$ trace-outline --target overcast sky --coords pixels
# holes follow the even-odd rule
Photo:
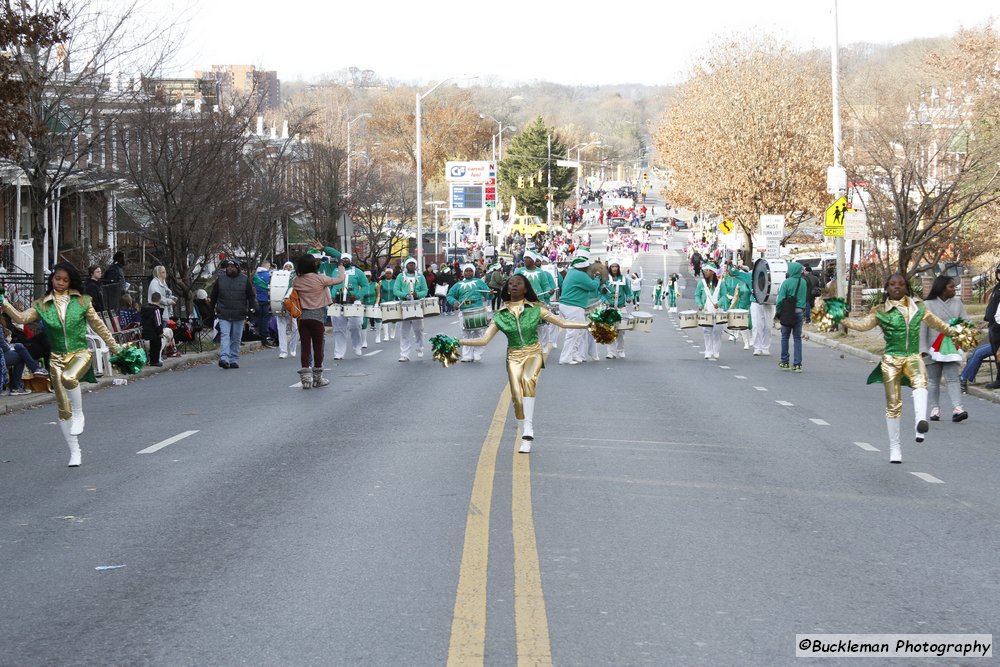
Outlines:
[[[728,35],[765,32],[804,48],[829,48],[832,41],[832,0],[643,0],[622,3],[585,0],[465,0],[311,1],[301,0],[174,0],[190,21],[177,72],[187,76],[214,63],[250,63],[277,70],[282,80],[309,79],[350,66],[374,70],[380,77],[421,84],[464,73],[480,74],[480,83],[548,81],[566,84],[602,84],[617,83],[670,84],[682,80],[694,57]],[[983,0],[839,0],[840,44],[863,42],[896,43],[919,37],[937,36],[984,23],[1000,12],[1000,2]]]

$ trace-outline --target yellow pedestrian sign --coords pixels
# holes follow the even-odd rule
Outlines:
[[[727,235],[733,232],[734,227],[733,222],[727,219],[723,219],[718,225],[718,229],[722,234]]]
[[[840,196],[831,206],[826,209],[824,217],[824,237],[844,237],[844,219],[845,213],[849,211],[848,202],[846,196]]]

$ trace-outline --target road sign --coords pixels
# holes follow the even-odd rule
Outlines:
[[[561,160],[557,160],[556,165],[560,167],[575,168],[579,168],[581,163],[577,161],[565,160],[559,159]]]
[[[827,168],[827,193],[833,195],[841,195],[847,191],[847,175],[846,170],[842,167],[836,167],[832,166]]]
[[[866,239],[868,230],[866,213],[862,211],[848,210],[844,216],[844,239],[850,241],[862,241]]]
[[[760,235],[770,238],[782,238],[784,234],[785,219],[783,215],[760,215]]]
[[[725,235],[733,233],[734,228],[734,224],[729,219],[725,219],[719,223],[718,228],[721,233]]]
[[[844,237],[844,215],[849,209],[846,196],[841,196],[829,207],[826,210],[824,217],[824,237]]]
[[[764,252],[764,259],[780,259],[780,238],[772,237],[767,237],[767,246]]]

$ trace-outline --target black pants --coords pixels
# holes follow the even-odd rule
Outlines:
[[[160,359],[162,347],[162,336],[155,336],[155,337],[147,339],[149,343],[149,355],[148,362],[150,365],[155,364],[160,362]]]
[[[1000,325],[991,322],[988,327],[989,341],[992,347],[992,352],[995,357],[1000,351]]]

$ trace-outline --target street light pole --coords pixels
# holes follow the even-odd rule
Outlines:
[[[423,194],[422,177],[422,133],[421,104],[422,100],[443,84],[456,79],[475,79],[478,75],[463,75],[444,79],[424,93],[415,92],[415,122],[416,130],[415,145],[416,153],[415,157],[416,167],[416,212],[417,254],[418,272],[422,272],[424,268],[423,261],[422,216],[423,203],[422,198]]]
[[[833,134],[833,156],[834,167],[841,167],[842,130],[841,123],[839,97],[839,54],[838,15],[837,0],[833,0],[832,6],[833,20],[833,40],[831,56]],[[838,297],[845,298],[846,294],[846,285],[845,280],[846,268],[845,245],[844,236],[835,238],[836,264],[836,284]]]

